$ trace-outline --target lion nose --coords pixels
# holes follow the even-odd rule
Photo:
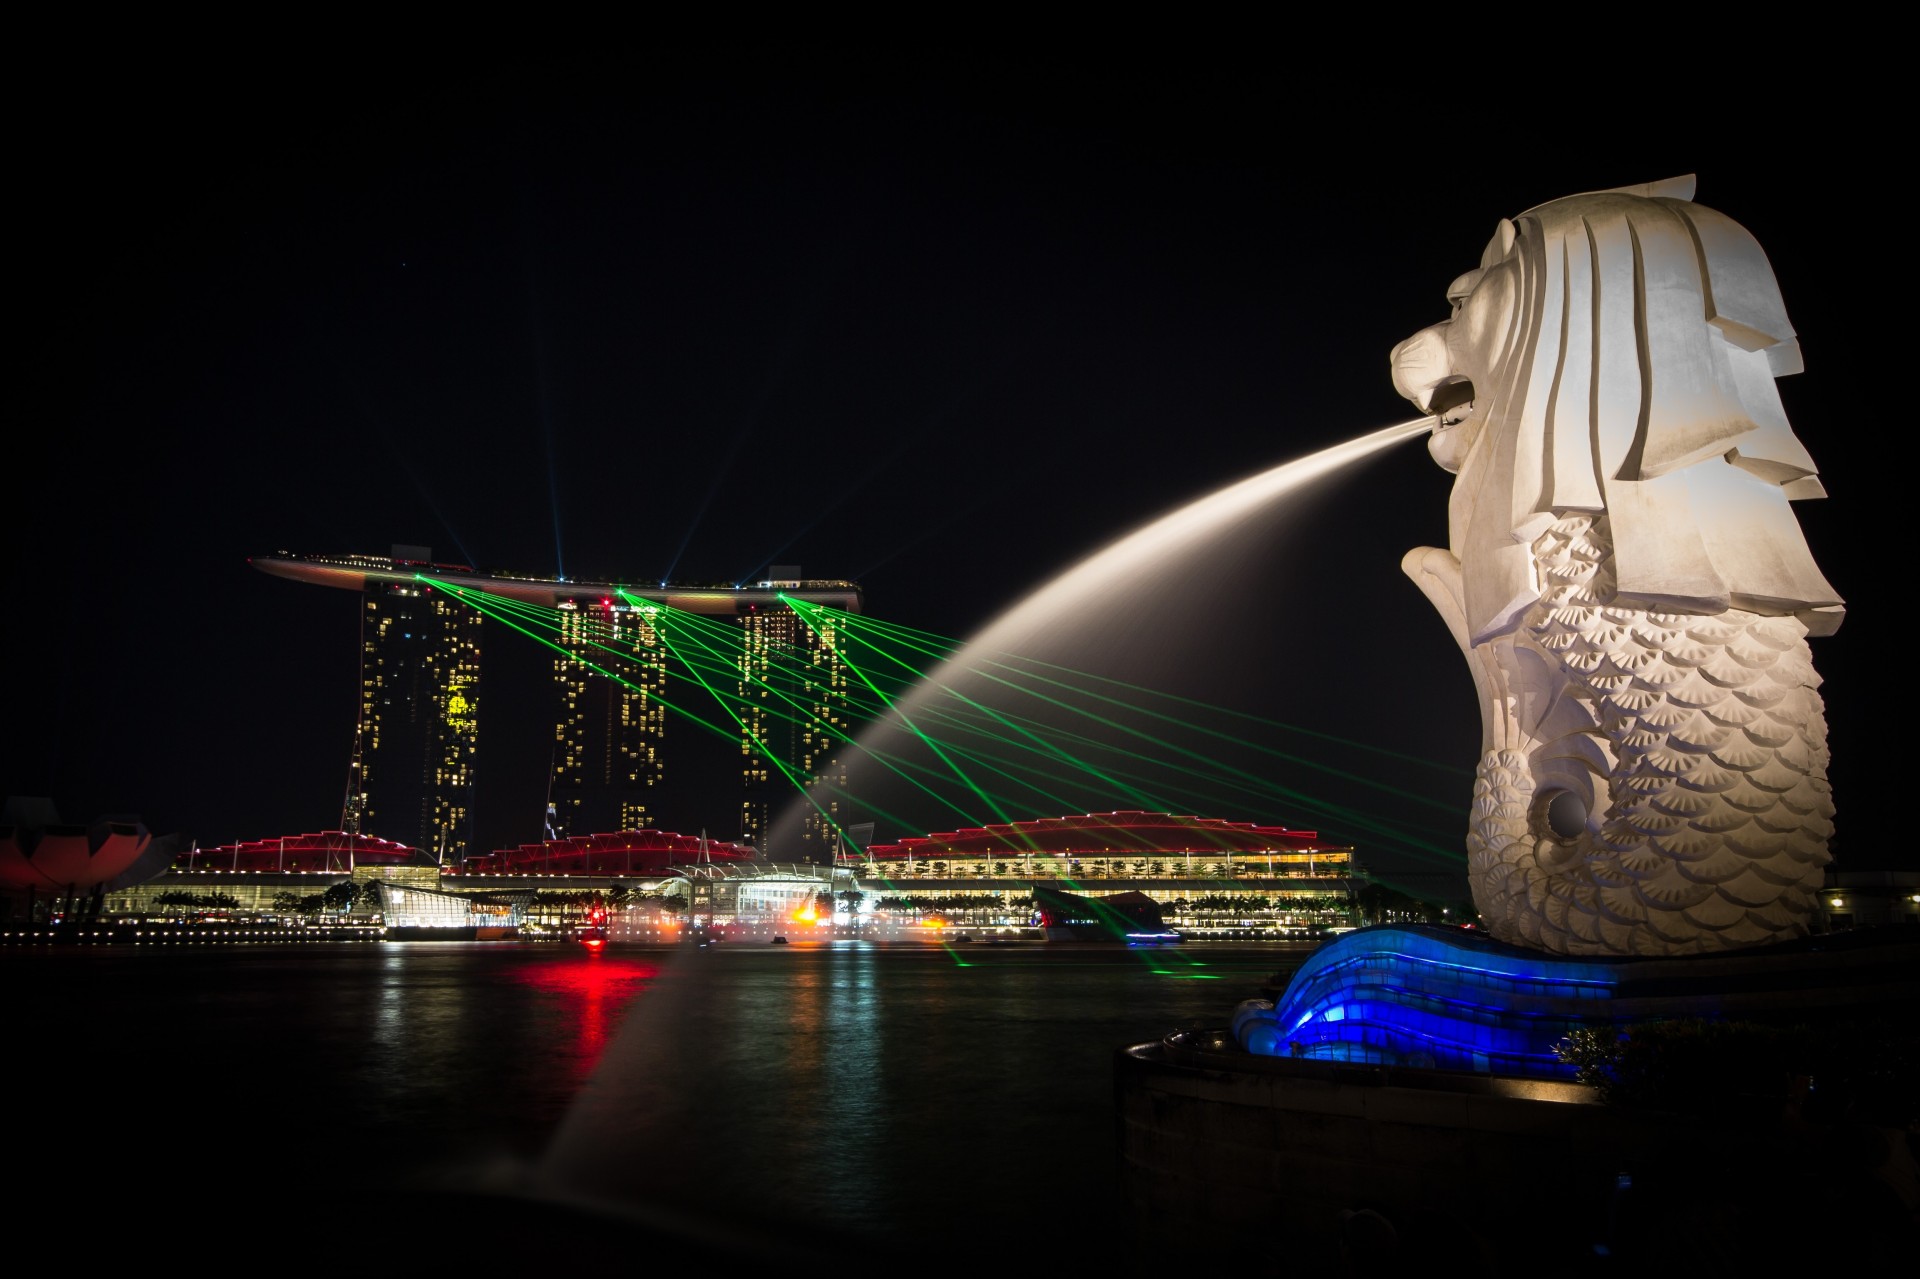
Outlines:
[[[1435,388],[1454,377],[1446,337],[1451,322],[1443,322],[1422,330],[1396,345],[1389,354],[1394,389],[1423,412],[1435,412],[1430,402]]]

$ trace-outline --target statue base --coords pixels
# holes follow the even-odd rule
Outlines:
[[[1900,1258],[1920,1218],[1920,932],[1910,928],[1837,934],[1775,947],[1689,959],[1574,961],[1536,954],[1453,929],[1380,927],[1344,935],[1313,954],[1277,999],[1243,1002],[1231,1025],[1183,1031],[1115,1053],[1122,1177],[1140,1256],[1176,1260],[1204,1239],[1207,1254],[1265,1267],[1327,1265],[1365,1274],[1442,1257],[1490,1274],[1550,1274],[1606,1260],[1652,1268],[1776,1272],[1787,1258],[1830,1258],[1838,1230],[1849,1258]],[[1659,1022],[1757,1030],[1796,1027],[1837,1063],[1862,1044],[1860,1068],[1818,1078],[1784,1077],[1715,1041],[1666,1092],[1578,1082],[1553,1046],[1572,1031]]]

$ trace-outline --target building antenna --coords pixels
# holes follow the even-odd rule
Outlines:
[[[557,742],[550,749],[549,773],[546,796],[544,825],[545,839],[549,841],[557,840],[559,836],[555,828],[555,819],[557,814],[553,798],[553,786],[557,762]]]

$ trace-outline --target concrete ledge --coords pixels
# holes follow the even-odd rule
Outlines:
[[[1651,1177],[1685,1169],[1707,1187],[1754,1186],[1754,1177],[1777,1178],[1792,1166],[1794,1144],[1778,1113],[1710,1117],[1624,1112],[1600,1104],[1595,1089],[1572,1083],[1254,1056],[1233,1048],[1225,1027],[1181,1033],[1116,1051],[1114,1062],[1123,1184],[1141,1255],[1169,1259],[1203,1238],[1212,1254],[1269,1262],[1340,1267],[1339,1238],[1343,1212],[1375,1209],[1412,1236],[1455,1255],[1415,1254],[1428,1262],[1445,1259],[1531,1273],[1591,1259],[1613,1226],[1621,1188],[1643,1173]]]

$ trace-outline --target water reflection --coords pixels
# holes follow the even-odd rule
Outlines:
[[[1168,981],[1120,949],[963,946],[965,968],[941,948],[826,944],[602,953],[485,942],[263,950],[83,951],[27,957],[13,970],[17,1025],[30,1029],[34,1077],[60,1085],[62,1103],[28,1106],[12,1135],[40,1186],[94,1184],[106,1172],[128,1238],[159,1238],[178,1227],[179,1193],[122,1193],[129,1187],[175,1187],[222,1206],[221,1232],[254,1223],[280,1247],[320,1203],[348,1224],[365,1211],[417,1220],[426,1263],[477,1233],[621,1241],[638,1261],[650,1248],[692,1250],[714,1261],[771,1258],[796,1269],[837,1243],[881,1243],[912,1259],[930,1238],[959,1258],[972,1240],[984,1266],[1017,1254],[1060,1212],[1093,1234],[1120,1232],[1111,1052],[1200,1015],[1218,1018],[1291,958],[1272,951],[1205,954],[1220,982]],[[166,1135],[178,1099],[147,1096],[154,1080],[202,1088],[209,1140],[178,1141]],[[76,1138],[76,1106],[107,1101],[120,1108],[103,1137]]]
[[[1084,1221],[1104,1221],[1118,1211],[1117,1148],[1112,1135],[1111,1052],[1226,1006],[1213,982],[1171,981],[1119,948],[973,950],[965,967],[937,947],[913,951],[846,943],[685,951],[663,958],[658,977],[631,1009],[519,1192],[551,1201],[602,1207],[692,1247],[739,1259],[791,1257],[795,1242],[908,1244],[931,1230],[965,1232],[989,1220],[1002,1242],[1035,1227],[1006,1219],[1003,1190],[1011,1176],[1025,1177]],[[1211,972],[1250,989],[1272,972],[1275,956],[1214,963]]]
[[[584,1081],[597,1064],[611,1032],[634,995],[659,973],[657,964],[621,960],[599,952],[574,960],[529,966],[516,970],[517,981],[559,999],[560,1010],[558,1043],[567,1043],[578,1080]]]

